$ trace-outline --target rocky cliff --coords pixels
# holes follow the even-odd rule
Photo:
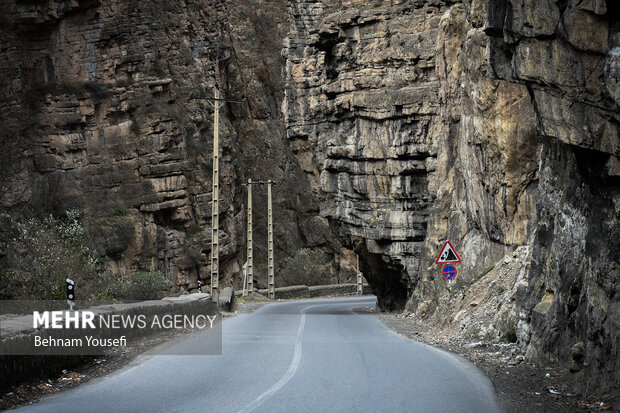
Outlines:
[[[434,138],[440,134],[439,77],[436,70],[435,46],[440,20],[445,8],[439,4],[403,2],[392,5],[379,2],[351,2],[340,7],[340,3],[292,2],[299,16],[293,37],[287,39],[287,97],[284,105],[288,136],[295,150],[301,153],[313,150],[314,157],[305,154],[299,157],[304,171],[308,172],[315,188],[322,188],[322,214],[330,219],[335,231],[362,255],[384,307],[401,309],[407,298],[407,292],[417,285],[421,254],[427,234],[428,215],[435,198],[428,187],[436,170],[439,142]]]
[[[451,333],[494,340],[513,335],[530,360],[544,360],[571,367],[578,377],[599,377],[586,381],[591,388],[608,389],[620,384],[618,357],[620,310],[617,291],[618,269],[619,154],[618,42],[620,38],[617,5],[603,1],[381,1],[291,0],[289,5],[295,23],[285,44],[287,89],[283,106],[289,140],[321,203],[321,214],[329,219],[335,234],[363,257],[367,278],[378,293],[380,305],[389,309],[404,309]],[[445,240],[451,240],[463,259],[456,282],[446,283],[434,261]]]
[[[93,244],[117,272],[154,267],[163,271],[181,291],[194,289],[198,278],[208,281],[210,245],[212,110],[208,100],[217,81],[225,97],[242,102],[223,106],[221,126],[221,270],[223,282],[231,285],[244,259],[246,192],[241,184],[251,178],[275,179],[276,257],[292,256],[301,247],[321,248],[324,266],[336,277],[344,262],[341,244],[359,253],[364,272],[384,308],[407,311],[449,334],[492,340],[513,336],[529,360],[547,361],[571,368],[587,387],[606,390],[620,384],[618,353],[620,314],[618,287],[620,154],[619,143],[620,12],[615,2],[600,0],[463,0],[186,0],[181,2],[96,0],[9,0],[0,5],[0,137],[2,156],[0,193],[3,211],[13,217],[81,208]],[[452,242],[463,260],[456,281],[447,284],[434,262],[445,239]],[[258,255],[266,255],[265,194],[255,192],[255,230]]]
[[[93,245],[117,273],[150,268],[160,269],[180,291],[195,289],[197,279],[209,282],[213,129],[213,109],[208,100],[217,81],[224,97],[241,102],[223,105],[220,124],[221,168],[220,242],[221,276],[224,284],[239,283],[240,268],[245,260],[245,223],[246,189],[240,184],[250,179],[271,179],[280,183],[274,192],[276,256],[283,259],[303,247],[321,248],[325,266],[336,278],[340,265],[340,247],[330,239],[327,221],[319,217],[309,184],[288,147],[280,107],[282,99],[281,45],[288,28],[285,1],[273,2],[255,10],[253,2],[215,0],[172,2],[95,0],[63,1],[3,1],[0,10],[0,100],[3,149],[2,208],[13,219],[43,213],[59,213],[70,208],[80,209]],[[254,192],[257,280],[260,286],[266,279],[266,204],[266,190]]]

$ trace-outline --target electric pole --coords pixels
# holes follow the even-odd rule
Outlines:
[[[220,98],[220,94],[216,83],[214,90],[214,98],[210,99],[214,102],[208,102],[214,107],[214,130],[213,153],[213,166],[212,189],[212,230],[211,253],[211,295],[214,301],[218,301],[219,289],[219,224],[218,220],[219,212],[219,110],[226,102],[237,103],[242,103],[238,101],[229,101]]]
[[[275,293],[274,270],[274,255],[273,232],[273,223],[272,200],[272,185],[276,183],[271,180],[267,180],[268,190],[268,298],[271,300],[275,300]]]
[[[252,213],[252,184],[257,184],[260,182],[253,182],[250,178],[247,183],[248,193],[247,218],[247,290],[244,290],[244,296],[247,296],[249,294],[253,294],[253,244],[252,221],[253,218]]]
[[[276,185],[275,181],[270,180],[266,181],[249,179],[244,186],[248,187],[247,223],[247,277],[248,293],[253,294],[253,254],[252,199],[252,185],[261,185],[266,184],[268,187],[268,297],[271,301],[275,299],[274,266],[273,226],[272,197],[272,185]]]
[[[213,154],[212,200],[212,231],[211,254],[211,295],[217,302],[217,296],[219,292],[219,248],[218,219],[219,213],[218,209],[219,197],[219,108],[224,104],[219,102],[220,98],[218,87],[216,85],[215,89],[213,106],[215,110],[214,113],[214,131]]]

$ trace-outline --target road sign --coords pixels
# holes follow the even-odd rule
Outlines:
[[[247,285],[247,280],[248,270],[247,266],[248,262],[247,260],[242,267],[243,271],[243,275],[244,275],[242,287],[243,293],[241,294],[245,297],[247,295],[246,291]]]
[[[457,270],[455,266],[450,264],[446,264],[442,270],[442,274],[445,279],[449,281],[453,280],[455,279],[457,274]]]
[[[437,258],[435,263],[440,265],[442,264],[457,263],[462,262],[456,251],[450,242],[451,241],[446,241],[438,257]]]

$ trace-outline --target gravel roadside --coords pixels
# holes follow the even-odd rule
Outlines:
[[[370,313],[380,320],[386,327],[405,338],[425,343],[451,352],[470,360],[488,376],[495,388],[500,402],[506,413],[593,412],[620,412],[620,394],[608,395],[602,398],[584,396],[575,392],[570,385],[570,373],[548,366],[542,366],[525,362],[524,357],[518,353],[515,345],[510,343],[497,344],[481,342],[467,342],[440,336],[431,329],[417,324],[413,318],[399,314],[378,312],[375,307],[357,309],[358,312]]]

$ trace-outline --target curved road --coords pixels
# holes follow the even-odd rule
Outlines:
[[[104,378],[96,379],[73,390],[48,397],[37,404],[23,408],[18,412],[192,412],[196,411],[241,412],[492,412],[500,412],[490,381],[470,363],[456,356],[423,344],[403,339],[389,331],[373,316],[351,312],[353,308],[374,305],[374,297],[285,302],[268,304],[253,313],[226,319],[223,323],[223,356],[163,356],[141,357],[134,363]],[[176,345],[187,346],[189,341],[201,339],[199,335]]]

